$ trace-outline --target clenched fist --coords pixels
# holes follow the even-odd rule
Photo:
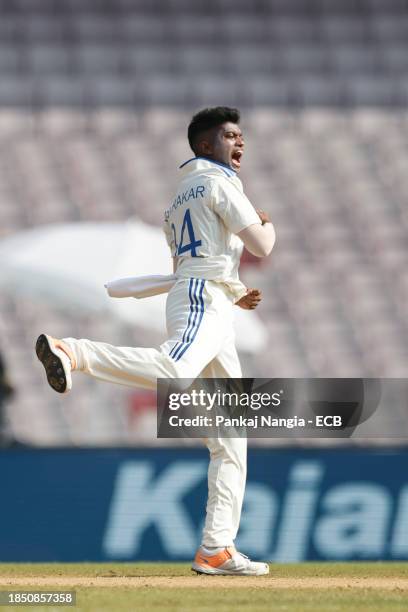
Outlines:
[[[244,309],[248,310],[252,310],[256,308],[259,304],[262,299],[262,294],[260,290],[256,289],[247,289],[247,293],[241,298],[236,303],[236,305]]]
[[[256,209],[256,213],[257,213],[261,221],[262,225],[266,224],[264,223],[269,223],[271,222],[269,216],[265,211],[258,209]]]

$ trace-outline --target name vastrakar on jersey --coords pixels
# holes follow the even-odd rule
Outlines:
[[[205,186],[203,185],[199,185],[194,188],[193,187],[176,196],[172,204],[165,212],[165,220],[168,220],[171,213],[175,210],[181,205],[187,202],[192,198],[194,199],[198,198],[198,194],[199,195],[204,198]]]

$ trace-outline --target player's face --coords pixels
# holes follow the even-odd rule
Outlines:
[[[238,125],[229,121],[214,129],[214,137],[211,144],[212,152],[211,158],[217,161],[227,165],[237,172],[239,172],[241,167],[241,160],[243,153],[245,144],[243,138],[242,132]]]

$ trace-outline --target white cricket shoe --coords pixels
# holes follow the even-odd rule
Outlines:
[[[194,561],[192,565],[192,569],[199,574],[222,575],[251,576],[257,576],[269,574],[269,567],[267,563],[251,561],[248,557],[239,552],[233,547],[227,547],[216,551],[212,554],[204,548],[200,547],[197,552]]]
[[[71,368],[71,361],[67,354],[58,346],[59,341],[45,334],[41,334],[38,338],[36,344],[36,353],[38,358],[44,367],[46,372],[47,380],[52,389],[59,393],[68,393],[72,387]]]

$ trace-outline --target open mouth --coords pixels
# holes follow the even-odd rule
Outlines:
[[[236,150],[232,155],[231,161],[233,167],[239,169],[241,165],[241,160],[243,153],[243,151],[241,150]]]

